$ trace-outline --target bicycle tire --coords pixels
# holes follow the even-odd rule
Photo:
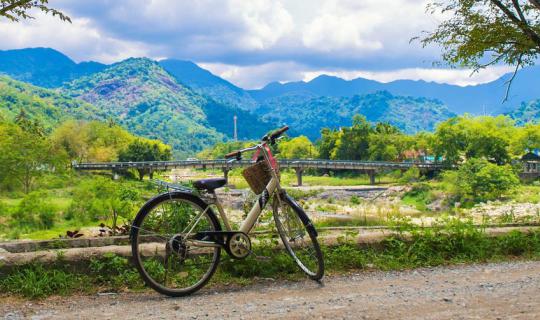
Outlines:
[[[281,201],[274,200],[273,207],[274,219],[278,232],[286,250],[295,261],[299,268],[313,280],[319,280],[323,278],[324,274],[324,258],[317,239],[318,234],[309,218],[305,212],[289,195],[283,192],[279,195]],[[287,233],[289,227],[284,226],[284,221],[280,221],[286,218],[278,211],[277,205],[278,207],[281,202],[281,204],[289,207],[294,214],[288,213],[286,219],[290,219],[289,224],[294,223],[296,228],[304,228],[312,244],[312,248],[313,252],[309,254],[315,259],[316,268],[311,268],[307,266],[305,261],[306,259],[305,254],[298,254],[298,250],[290,243],[297,240],[293,238],[289,239],[291,235]],[[300,248],[306,245],[305,243],[297,245]],[[294,230],[296,233],[300,232],[300,230]],[[296,221],[291,220],[296,219]]]
[[[205,214],[210,226],[213,231],[222,231],[221,226],[215,214],[202,199],[192,194],[183,192],[172,192],[162,194],[157,196],[145,203],[138,213],[133,223],[130,237],[132,248],[133,261],[139,273],[147,286],[162,294],[173,297],[185,296],[193,293],[199,290],[211,279],[217,268],[220,260],[221,248],[217,247],[213,248],[214,252],[208,268],[201,279],[191,286],[184,288],[170,288],[162,284],[151,276],[143,260],[142,249],[140,245],[141,231],[145,232],[145,220],[152,211],[159,206],[168,201],[181,201],[192,205],[200,210],[207,210]],[[168,263],[167,252],[165,248],[165,255],[164,264]],[[189,250],[186,247],[185,255],[187,258]],[[156,258],[158,255],[159,244],[156,250]]]

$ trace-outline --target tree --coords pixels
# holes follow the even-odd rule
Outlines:
[[[517,157],[523,155],[524,153],[532,151],[536,149],[540,149],[540,124],[528,124],[523,127],[519,128],[514,136],[511,146],[512,154]]]
[[[137,139],[128,145],[126,149],[120,152],[119,157],[119,161],[127,162],[130,161],[138,162],[147,161],[166,161],[171,159],[172,155],[170,147],[157,140]],[[153,172],[147,169],[137,169],[141,181],[143,179],[145,174],[149,173],[152,180]]]
[[[52,8],[48,5],[48,0],[0,0],[0,17],[4,17],[12,21],[17,22],[23,19],[33,19],[33,16],[28,12],[34,9],[39,10],[47,14],[57,17],[63,21],[71,22],[71,20],[68,16],[56,9]]]
[[[456,164],[471,158],[482,158],[498,164],[508,163],[511,158],[511,139],[515,136],[516,130],[514,123],[511,119],[505,116],[491,117],[487,116],[473,117],[467,115],[453,118],[438,124],[435,134],[434,149],[437,157],[443,157],[445,161],[452,164]]]
[[[318,156],[317,150],[311,142],[306,136],[300,136],[294,138],[287,141],[283,141],[279,143],[278,147],[281,158],[294,159],[298,159],[313,158]]]
[[[317,144],[318,148],[319,157],[322,159],[330,159],[333,151],[336,145],[336,142],[339,135],[339,131],[326,128],[321,129],[321,137]]]
[[[47,139],[26,131],[17,125],[8,123],[0,124],[0,156],[0,182],[7,184],[16,183],[21,185],[25,193],[29,193],[37,179],[47,172],[60,170],[64,167],[66,158],[64,153],[60,150],[56,149],[52,143]]]
[[[335,147],[331,155],[331,159],[348,160],[364,160],[369,158],[369,136],[372,131],[372,127],[365,117],[360,115],[355,115],[353,118],[353,123],[351,127],[343,127],[339,132]]]
[[[443,181],[453,189],[456,197],[461,201],[471,201],[475,202],[480,201],[494,200],[511,191],[519,185],[519,179],[513,169],[510,165],[505,165],[501,166],[494,164],[482,159],[470,159],[460,167],[458,171],[448,171],[443,174]]]
[[[515,72],[509,81],[505,99],[508,97],[508,90],[512,81],[520,67],[534,64],[540,53],[540,0],[448,0],[444,1],[434,0],[427,6],[427,11],[432,14],[439,13],[448,18],[440,23],[434,31],[426,32],[420,40],[424,47],[431,44],[437,44],[443,47],[443,60],[452,65],[472,67],[476,71],[491,65],[503,63],[515,66]]]
[[[116,125],[112,125],[96,121],[86,122],[82,121],[68,120],[55,129],[52,134],[51,138],[54,143],[66,150],[70,160],[80,162],[86,161],[99,162],[106,162],[118,160],[118,155],[120,151],[125,150],[130,143],[137,138],[121,127]]]

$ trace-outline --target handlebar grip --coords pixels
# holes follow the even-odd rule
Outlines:
[[[277,130],[273,133],[270,135],[271,139],[275,139],[282,135],[285,132],[290,128],[287,126],[285,126]]]
[[[234,151],[232,152],[231,152],[227,154],[224,156],[226,160],[227,159],[235,157],[238,157],[241,153],[238,151]]]

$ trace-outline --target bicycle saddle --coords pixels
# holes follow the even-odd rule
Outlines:
[[[224,178],[215,178],[211,179],[206,179],[198,180],[193,182],[193,186],[197,189],[202,190],[206,190],[210,192],[213,192],[214,190],[224,186],[227,182],[228,181]]]

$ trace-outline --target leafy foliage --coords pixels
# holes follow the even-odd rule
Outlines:
[[[136,139],[128,145],[126,149],[120,152],[118,159],[123,162],[127,162],[156,161],[165,161],[170,160],[172,155],[170,147],[164,144],[159,141],[153,141],[140,139]],[[140,181],[144,176],[148,171],[147,169],[138,169]],[[151,178],[152,176],[152,172],[150,172]]]
[[[285,141],[281,141],[278,145],[279,153],[281,158],[294,159],[314,158],[318,157],[318,153],[316,148],[306,136],[299,136]]]
[[[443,59],[452,65],[469,66],[477,69],[500,63],[504,63],[518,67],[524,64],[534,64],[538,56],[540,47],[540,2],[536,0],[530,1],[500,0],[483,0],[479,1],[461,0],[453,0],[449,1],[432,1],[428,6],[428,11],[433,14],[440,13],[446,17],[433,32],[428,32],[421,41],[424,46],[431,44],[438,44],[444,48]],[[491,59],[486,63],[486,56]]]
[[[137,138],[126,130],[115,124],[110,122],[106,123],[95,121],[86,122],[82,121],[69,120],[63,123],[52,132],[51,139],[55,145],[64,149],[67,153],[70,160],[80,162],[104,162],[117,161],[120,152],[127,148],[129,144]]]
[[[0,17],[4,17],[12,21],[17,22],[21,19],[33,19],[33,16],[30,15],[29,11],[33,9],[37,9],[48,14],[50,14],[57,17],[61,20],[71,22],[71,19],[66,15],[60,11],[51,7],[48,3],[48,0],[0,0]]]
[[[516,188],[519,184],[519,179],[513,169],[510,165],[499,166],[482,159],[471,159],[464,163],[456,172],[448,171],[443,174],[443,180],[451,189],[451,193],[460,201],[469,201],[476,202],[496,199],[506,194]]]
[[[16,81],[4,76],[0,76],[0,113],[7,120],[12,120],[23,111],[29,119],[33,121],[39,121],[48,132],[62,122],[68,119],[72,118],[92,120],[92,119],[99,120],[107,119],[106,113],[98,108],[82,101],[71,98],[66,95],[58,93],[54,91],[33,86],[22,82]]]
[[[408,136],[404,134],[397,128],[386,123],[378,123],[374,125],[370,124],[364,116],[356,115],[353,119],[353,125],[350,127],[342,127],[338,130],[333,130],[326,128],[321,131],[321,138],[318,143],[319,155],[322,158],[338,160],[365,160],[388,161],[394,161],[403,159],[407,150],[412,149],[416,147],[414,137]]]
[[[29,231],[49,229],[53,227],[55,223],[56,214],[56,210],[54,206],[44,200],[42,192],[31,192],[21,201],[12,214],[12,227],[18,228],[23,231],[29,232]]]
[[[47,172],[54,171],[58,172],[64,170],[66,156],[62,149],[58,148],[46,137],[42,137],[32,132],[26,131],[16,124],[4,122],[0,122],[0,153],[0,185],[9,188],[13,188],[12,184],[21,185],[26,193],[30,192],[37,178],[43,175]]]
[[[66,214],[66,219],[84,223],[94,222],[108,220],[112,221],[112,229],[116,230],[117,223],[119,218],[129,221],[133,218],[138,206],[138,192],[130,188],[120,187],[114,182],[106,178],[97,178],[85,181],[73,191],[73,201]]]
[[[499,164],[507,163],[511,158],[511,144],[517,130],[512,120],[507,117],[502,116],[494,117],[483,116],[479,117],[463,116],[450,119],[438,125],[435,134],[435,141],[434,151],[436,155],[444,157],[445,160],[451,163],[458,163],[469,158],[483,158]]]

